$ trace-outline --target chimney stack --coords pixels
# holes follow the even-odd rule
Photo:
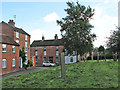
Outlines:
[[[14,20],[9,20],[8,24],[14,26],[15,26],[15,24]]]
[[[45,39],[44,35],[43,37],[42,35],[42,41],[46,40]]]
[[[56,33],[54,38],[55,38],[56,41],[58,38],[57,34]]]

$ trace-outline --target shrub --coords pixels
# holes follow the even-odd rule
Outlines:
[[[29,65],[24,64],[23,63],[23,66],[26,70],[28,66]]]
[[[26,64],[30,67],[34,65],[33,64],[32,60],[28,60],[28,64]]]

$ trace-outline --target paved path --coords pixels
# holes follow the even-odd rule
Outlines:
[[[51,67],[37,67],[33,69],[23,70],[21,70],[14,72],[9,73],[2,75],[2,79],[3,78],[12,76],[20,74],[28,73],[40,70],[49,68]],[[0,76],[1,77],[1,74]],[[1,78],[0,78],[0,79],[1,79]]]

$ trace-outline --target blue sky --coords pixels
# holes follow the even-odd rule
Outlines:
[[[66,16],[66,12],[63,10],[67,8],[67,5],[65,1],[68,1],[66,0],[49,0],[49,3],[48,0],[26,0],[26,3],[25,0],[20,0],[22,1],[17,2],[13,0],[2,0],[2,18],[0,21],[0,22],[3,21],[8,22],[10,18],[11,19],[13,19],[14,15],[16,15],[15,24],[16,27],[22,28],[30,34],[31,34],[31,44],[33,40],[41,40],[42,34],[45,36],[45,39],[53,39],[55,34],[58,34],[59,38],[61,38],[60,31],[60,27],[56,25],[56,20],[60,20],[62,18]],[[97,37],[97,39],[94,43],[94,46],[97,47],[101,45],[105,45],[106,37],[110,35],[110,30],[111,30],[115,29],[115,25],[118,25],[118,1],[120,0],[91,0],[93,1],[87,0],[85,0],[79,3],[86,6],[90,5],[91,7],[95,9],[95,14],[93,18],[94,19],[89,22],[96,28],[92,29],[93,34],[94,33],[96,33]],[[68,0],[71,1],[76,1],[74,0]]]

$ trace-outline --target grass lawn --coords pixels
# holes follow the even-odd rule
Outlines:
[[[51,69],[40,70],[35,72],[24,74],[17,75],[15,76],[2,79],[2,83],[3,88],[110,88],[114,87],[114,88],[118,87],[118,61],[116,62],[112,61],[108,61],[106,62],[102,61],[99,63],[96,62],[98,61],[85,61],[87,62],[82,61],[78,63],[74,63],[66,65],[66,78],[64,79],[61,78],[61,68],[60,66],[49,68]]]

